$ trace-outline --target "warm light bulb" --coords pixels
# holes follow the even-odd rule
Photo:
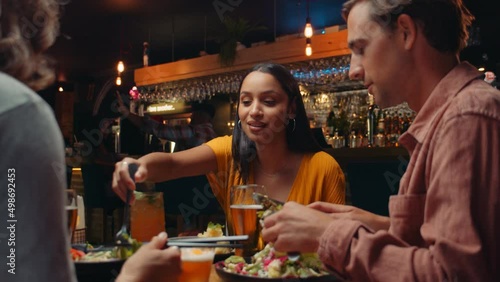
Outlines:
[[[312,48],[310,43],[309,43],[305,45],[307,46],[306,47],[305,52],[306,56],[311,56],[312,54]]]
[[[122,81],[120,76],[119,75],[116,79],[116,85],[119,86],[122,84]]]
[[[480,67],[479,66],[478,71],[483,72],[485,71],[485,68],[484,67]]]
[[[64,90],[62,86],[61,85],[58,89],[59,92],[63,92]]]
[[[119,61],[117,67],[118,72],[121,73],[124,71],[124,65],[123,61]]]
[[[311,38],[313,35],[313,30],[312,26],[310,22],[310,21],[309,17],[306,22],[306,25],[304,30],[304,34],[306,38]]]
[[[312,42],[310,38],[306,38],[306,47],[305,52],[306,56],[311,56],[312,54],[312,46],[311,44]]]

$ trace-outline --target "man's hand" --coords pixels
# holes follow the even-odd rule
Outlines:
[[[167,241],[167,234],[163,232],[153,238],[150,243],[142,246],[135,254],[128,258],[116,280],[118,282],[133,282],[146,281],[150,282],[163,281],[176,281],[181,272],[180,251],[175,247],[171,247],[167,249],[164,249]]]
[[[320,238],[328,226],[334,219],[327,214],[299,204],[294,202],[287,202],[280,211],[268,217],[264,220],[264,227],[262,231],[262,236],[265,242],[274,242],[274,248],[279,251],[288,252],[316,252],[319,246],[319,242]]]

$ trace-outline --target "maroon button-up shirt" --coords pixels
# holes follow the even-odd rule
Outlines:
[[[357,221],[341,220],[333,222],[321,238],[319,255],[326,264],[355,281],[500,281],[500,96],[500,92],[477,77],[481,74],[468,63],[461,63],[446,75],[435,88],[407,132],[400,137],[400,143],[407,148],[411,156],[406,172],[400,182],[399,194],[390,198],[389,207],[391,223],[389,231],[374,232]]]

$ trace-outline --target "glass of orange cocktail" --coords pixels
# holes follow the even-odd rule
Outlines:
[[[131,237],[141,242],[146,242],[151,240],[151,238],[159,234],[160,232],[165,231],[165,219],[162,192],[140,192],[134,191],[136,202],[132,205],[130,211]]]
[[[181,282],[208,282],[215,253],[214,248],[181,248],[181,267],[182,271],[178,281]]]
[[[263,248],[263,241],[260,234],[261,232],[261,228],[257,214],[258,211],[263,209],[262,205],[255,202],[253,195],[254,191],[265,195],[266,193],[264,185],[252,184],[247,185],[239,185],[231,187],[230,196],[230,205],[231,217],[230,222],[234,235],[248,235],[249,239],[244,244],[244,249],[236,249],[235,254],[241,256],[251,256],[255,253]]]

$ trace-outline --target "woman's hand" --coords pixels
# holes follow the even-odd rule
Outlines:
[[[319,246],[319,241],[322,235],[330,223],[334,220],[327,214],[299,204],[294,202],[287,202],[280,211],[265,218],[264,223],[264,227],[262,231],[262,236],[265,242],[274,242],[274,248],[279,251],[288,252],[316,252]]]
[[[135,254],[128,258],[116,280],[118,282],[132,282],[149,281],[153,282],[160,281],[176,281],[181,272],[180,251],[175,247],[164,249],[167,241],[167,234],[163,232],[156,236],[147,244],[142,246]]]
[[[146,167],[143,163],[138,160],[130,158],[125,158],[120,162],[115,163],[115,169],[113,174],[112,187],[113,191],[124,201],[126,201],[126,197],[127,189],[134,191],[136,187],[135,183],[136,181],[139,183],[145,181],[147,177],[147,171]],[[129,164],[133,164],[131,163],[137,164],[138,168],[134,176],[135,178],[135,182],[132,177],[129,173]],[[136,200],[132,192],[131,196],[130,203],[132,203]]]
[[[335,204],[323,202],[315,202],[307,206],[318,211],[329,214],[332,219],[347,219],[359,221],[361,222],[375,231],[382,230],[388,230],[390,225],[390,219],[387,217],[377,215],[353,206]]]

